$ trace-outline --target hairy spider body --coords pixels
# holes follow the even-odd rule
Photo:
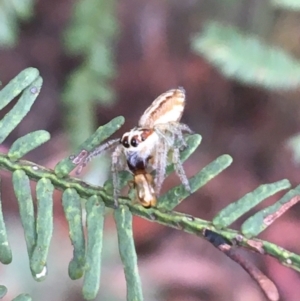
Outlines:
[[[168,164],[168,154],[171,153],[171,160],[180,179],[188,191],[190,191],[189,183],[180,160],[180,150],[186,146],[183,134],[184,132],[193,133],[187,125],[179,123],[184,110],[185,104],[185,92],[183,88],[179,88],[165,92],[155,99],[149,108],[144,113],[138,122],[138,126],[123,135],[121,139],[112,140],[100,146],[90,153],[82,162],[83,166],[95,156],[107,149],[113,148],[111,167],[113,182],[115,207],[118,203],[119,189],[119,184],[118,173],[122,170],[128,170],[133,173],[135,186],[137,191],[138,198],[141,204],[146,207],[150,207],[156,205],[156,197],[159,193],[163,182],[165,178],[166,168]],[[153,179],[150,174],[153,170],[156,172],[153,186]]]

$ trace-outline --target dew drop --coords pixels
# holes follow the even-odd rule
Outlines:
[[[286,261],[287,264],[291,265],[292,264],[292,260],[289,258],[287,258]]]
[[[33,95],[34,94],[38,93],[38,88],[34,86],[34,87],[31,88],[30,91]]]
[[[39,281],[39,282],[44,280],[47,274],[48,273],[47,268],[48,267],[44,266],[41,272],[37,274],[34,275],[34,279],[37,281]]]
[[[186,219],[189,221],[194,221],[196,219],[194,217],[190,216],[186,216]]]

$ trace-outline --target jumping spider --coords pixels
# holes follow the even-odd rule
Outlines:
[[[159,193],[163,182],[165,178],[166,169],[168,162],[168,153],[172,155],[171,160],[180,179],[187,191],[191,191],[188,179],[183,168],[180,158],[180,152],[186,145],[183,135],[184,132],[193,133],[187,125],[179,123],[185,106],[185,90],[179,86],[179,88],[170,90],[162,94],[154,100],[150,107],[145,111],[138,122],[138,126],[123,135],[121,139],[117,139],[111,140],[99,146],[80,161],[80,169],[84,166],[94,157],[100,154],[107,149],[114,149],[112,154],[111,169],[113,181],[115,206],[118,206],[119,185],[118,173],[123,170],[129,170],[134,176],[134,181],[140,203],[145,207],[156,206],[156,197]],[[150,174],[153,170],[156,172],[153,185],[153,180]]]

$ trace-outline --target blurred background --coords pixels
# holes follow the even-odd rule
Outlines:
[[[0,0],[0,79],[3,86],[22,70],[30,66],[38,68],[44,81],[40,96],[28,115],[0,148],[5,153],[14,140],[28,132],[40,129],[49,130],[52,140],[29,154],[27,159],[52,168],[58,161],[67,156],[99,126],[119,115],[126,117],[126,124],[113,136],[118,137],[134,126],[142,113],[158,95],[169,89],[182,86],[186,89],[187,104],[182,121],[203,136],[201,145],[185,164],[186,173],[191,176],[221,154],[228,153],[234,158],[233,164],[204,187],[185,200],[176,210],[209,220],[221,209],[262,184],[288,178],[295,187],[300,182],[299,155],[300,109],[299,93],[300,75],[300,4],[298,0],[229,0],[223,1],[179,0],[76,0]],[[145,300],[180,301],[256,301],[265,300],[254,281],[237,265],[202,239],[140,219],[134,218],[134,231]],[[0,267],[0,283],[8,287],[7,301],[23,291],[31,294],[34,300],[81,300],[81,282],[68,279],[67,267],[72,255],[67,226],[61,207],[61,192],[55,191],[55,225],[48,265],[50,273],[44,282],[36,283],[31,277],[17,205],[11,185],[11,174],[1,171],[3,208],[14,258],[12,265]],[[126,289],[122,266],[119,258],[115,227],[110,212],[106,219],[100,290],[96,301],[125,300]],[[277,284],[282,301],[298,301],[300,293],[299,274],[279,264],[275,259],[244,252],[244,256],[251,260]],[[299,254],[300,205],[293,208],[259,236],[265,239]],[[109,155],[97,159],[85,171],[84,178],[91,183],[102,184],[109,176]],[[178,184],[179,178],[172,176],[164,182],[163,192]],[[280,199],[278,193],[253,210],[250,214]],[[8,106],[0,115],[1,119],[12,106]]]

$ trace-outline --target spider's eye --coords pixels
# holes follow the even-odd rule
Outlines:
[[[129,146],[128,140],[127,136],[125,139],[121,141],[122,145],[126,148],[130,147]]]
[[[132,146],[135,147],[138,145],[137,140],[134,138],[132,138],[131,143]]]

